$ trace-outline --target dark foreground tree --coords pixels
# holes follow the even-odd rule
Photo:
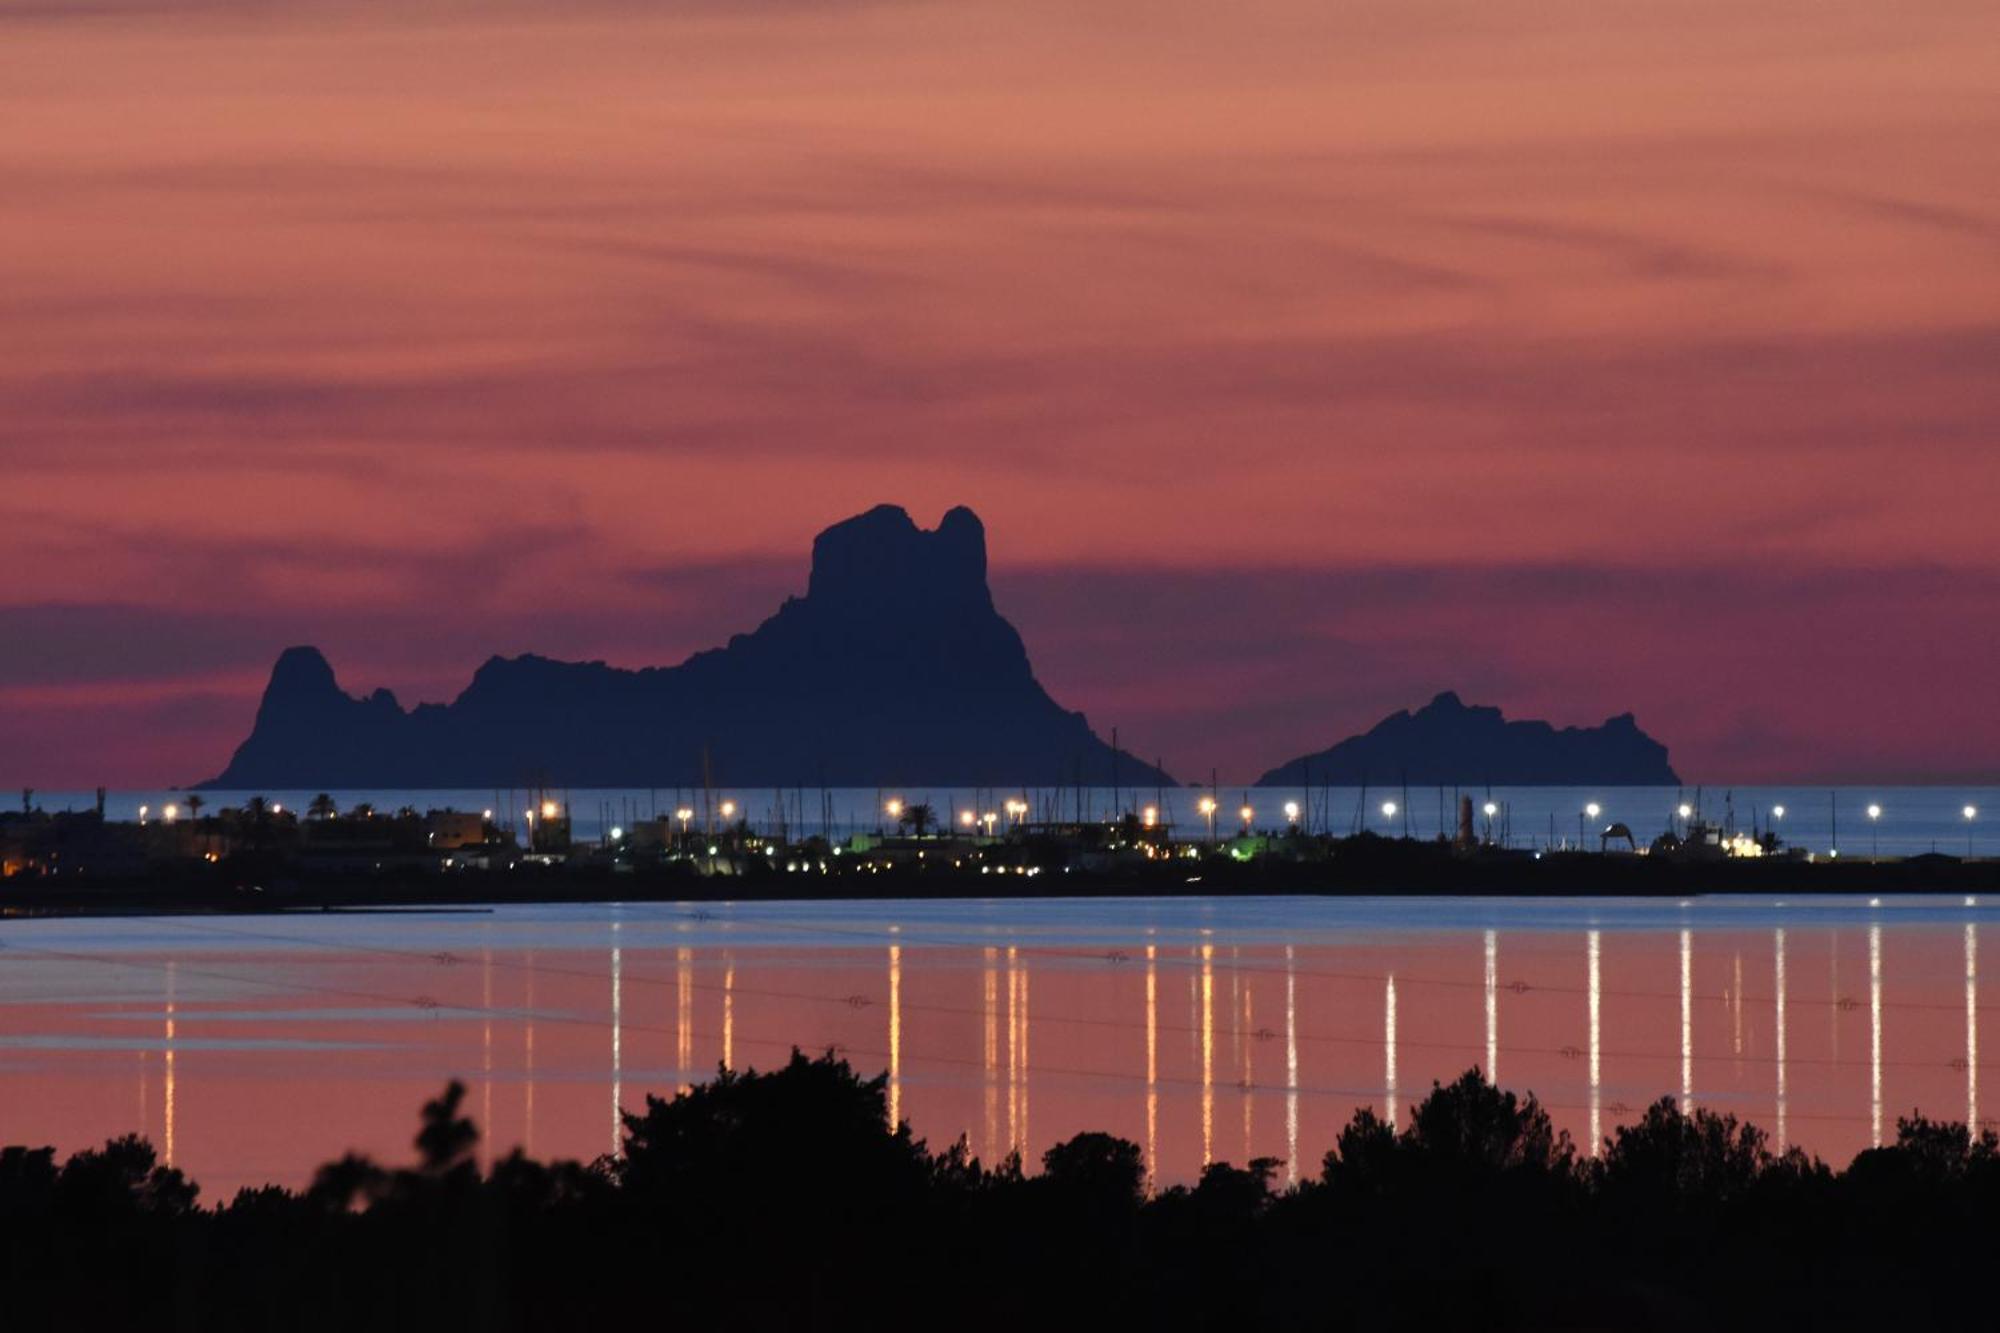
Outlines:
[[[1196,1183],[1149,1191],[1138,1145],[1090,1132],[1051,1147],[1030,1175],[1016,1154],[989,1168],[958,1143],[936,1156],[887,1117],[885,1078],[861,1079],[842,1059],[795,1054],[777,1070],[736,1072],[628,1115],[617,1160],[541,1163],[514,1152],[482,1169],[458,1084],[424,1106],[410,1166],[389,1168],[353,1155],[322,1167],[306,1190],[248,1189],[220,1208],[201,1208],[194,1186],[133,1137],[57,1162],[51,1149],[0,1149],[0,1262],[9,1328],[533,1329],[630,1325],[741,1328],[847,1328],[858,1323],[1019,1329],[1024,1325],[1174,1328],[1847,1328],[1984,1326],[1973,1258],[2000,1241],[2000,1142],[1951,1123],[1903,1119],[1895,1140],[1838,1174],[1796,1151],[1776,1152],[1754,1126],[1663,1100],[1611,1136],[1601,1157],[1579,1156],[1536,1100],[1497,1090],[1476,1072],[1432,1089],[1400,1129],[1365,1109],[1354,1114],[1316,1177],[1281,1189],[1282,1162],[1209,1163]]]

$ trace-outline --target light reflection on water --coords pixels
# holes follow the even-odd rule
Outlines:
[[[450,1076],[468,1081],[491,1155],[513,1148],[586,1159],[617,1148],[620,1110],[711,1076],[717,1064],[771,1066],[797,1047],[840,1050],[866,1074],[886,1071],[889,1110],[938,1148],[961,1135],[988,1162],[1094,1128],[1136,1140],[1157,1182],[1191,1181],[1205,1160],[1281,1157],[1287,1183],[1309,1174],[1357,1105],[1402,1118],[1431,1085],[1478,1063],[1537,1095],[1586,1151],[1662,1093],[1743,1117],[1836,1162],[1888,1135],[1898,1115],[1979,1116],[1979,926],[1987,911],[1974,900],[1583,902],[1291,898],[535,907],[464,913],[8,922],[0,930],[0,1042],[10,1059],[0,1141],[77,1148],[140,1129],[215,1195],[271,1179],[300,1185],[315,1165],[351,1148],[402,1161],[422,1102]],[[1865,999],[1842,988],[1842,967],[1868,979]]]

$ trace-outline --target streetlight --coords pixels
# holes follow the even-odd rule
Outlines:
[[[899,798],[892,798],[885,804],[885,810],[892,820],[900,820],[904,807],[903,801]]]
[[[1586,804],[1579,816],[1579,850],[1583,850],[1586,845],[1584,822],[1586,818],[1593,822],[1597,820],[1603,810],[1599,803],[1593,801]]]
[[[559,807],[554,800],[545,800],[541,806],[541,816],[544,821],[554,820],[559,812]]]
[[[1393,801],[1385,801],[1381,806],[1381,814],[1386,819],[1391,819],[1396,815],[1398,808],[1397,803]]]
[[[1212,843],[1215,837],[1214,822],[1217,803],[1212,796],[1204,795],[1197,801],[1198,812],[1206,819],[1208,840]]]
[[[1973,824],[1978,814],[1977,808],[1970,804],[1963,806],[1962,814],[1967,826],[1967,859],[1971,860],[1973,853]]]
[[[1148,805],[1141,811],[1141,819],[1142,827],[1149,830],[1155,828],[1158,822],[1158,810],[1156,806]]]
[[[994,830],[994,826],[999,816],[991,811],[982,816],[981,822],[985,825],[985,831],[988,837],[992,837]]]
[[[610,831],[610,839],[614,842],[622,840],[624,833],[624,828],[617,826],[613,826]]]
[[[960,822],[963,827],[970,828],[976,823],[976,817],[973,811],[969,809],[960,813]]]
[[[141,825],[145,825],[149,810],[149,806],[142,804],[138,809],[138,817]]]
[[[1871,832],[1871,860],[1879,860],[1879,839],[1878,822],[1882,814],[1882,807],[1878,804],[1871,803],[1865,811],[1870,822]]]
[[[1245,803],[1238,812],[1243,827],[1243,831],[1247,835],[1250,831],[1254,813],[1253,808]]]
[[[1018,825],[1028,812],[1028,804],[1023,800],[1017,798],[1008,800],[1005,804],[1005,811],[1013,824]]]
[[[1295,831],[1298,826],[1301,814],[1301,807],[1297,801],[1289,801],[1284,804],[1283,811],[1289,824]]]
[[[725,820],[733,819],[737,810],[737,804],[732,800],[724,800],[719,807],[720,813]]]
[[[680,822],[683,836],[687,834],[694,811],[688,807],[680,807],[675,812],[675,818]]]
[[[164,819],[168,824],[173,822],[178,818],[179,812],[179,805],[170,803],[164,806],[162,813]]]
[[[1482,808],[1486,823],[1486,842],[1490,845],[1493,841],[1493,821],[1500,809],[1496,802],[1489,800],[1484,803]]]

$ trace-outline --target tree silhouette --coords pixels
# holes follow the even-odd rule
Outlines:
[[[1043,1177],[1052,1187],[1079,1200],[1114,1210],[1136,1209],[1143,1200],[1146,1180],[1143,1153],[1139,1145],[1105,1133],[1087,1132],[1051,1147],[1043,1156]]]
[[[1017,1329],[1025,1322],[1182,1328],[1966,1327],[1969,1256],[2000,1241],[2000,1141],[1952,1122],[1899,1119],[1894,1143],[1864,1152],[1840,1175],[1796,1152],[1774,1154],[1754,1126],[1662,1099],[1582,1162],[1535,1098],[1497,1090],[1476,1071],[1430,1090],[1400,1131],[1364,1106],[1347,1122],[1317,1179],[1278,1189],[1276,1159],[1206,1163],[1197,1182],[1147,1194],[1141,1148],[1113,1135],[1086,1132],[1049,1147],[1029,1176],[1017,1150],[989,1169],[960,1140],[936,1157],[886,1116],[886,1075],[863,1079],[842,1059],[794,1053],[771,1072],[719,1070],[714,1080],[624,1115],[625,1151],[616,1161],[540,1163],[517,1149],[481,1172],[463,1084],[453,1082],[421,1108],[413,1163],[391,1171],[353,1153],[319,1168],[308,1189],[250,1188],[214,1209],[141,1138],[127,1136],[57,1161],[52,1149],[0,1148],[0,1280],[8,1283],[7,1327],[545,1328],[663,1323],[691,1327],[839,1327],[900,1302],[974,1329]]]
[[[425,1103],[421,1113],[421,1126],[415,1140],[421,1172],[430,1176],[443,1176],[470,1162],[479,1140],[479,1132],[473,1121],[459,1114],[466,1095],[465,1084],[453,1079],[440,1097]]]

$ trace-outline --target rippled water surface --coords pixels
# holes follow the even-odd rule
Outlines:
[[[1271,1155],[1308,1174],[1359,1104],[1401,1116],[1431,1085],[1476,1064],[1539,1096],[1585,1145],[1662,1093],[1750,1118],[1774,1136],[1839,1161],[1886,1135],[1904,1113],[1980,1121],[1980,948],[2000,944],[2000,922],[1982,901],[1925,899],[1697,900],[1686,902],[1240,898],[506,907],[483,912],[398,912],[4,922],[0,927],[0,1141],[78,1148],[137,1129],[217,1196],[249,1183],[304,1183],[316,1164],[351,1148],[403,1161],[420,1103],[452,1076],[466,1080],[490,1149],[589,1158],[616,1149],[619,1110],[731,1066],[770,1066],[794,1047],[841,1050],[863,1071],[888,1070],[891,1107],[937,1147],[963,1134],[980,1156],[1039,1151],[1080,1129],[1105,1129],[1141,1143],[1159,1182],[1190,1180],[1206,1159]]]

